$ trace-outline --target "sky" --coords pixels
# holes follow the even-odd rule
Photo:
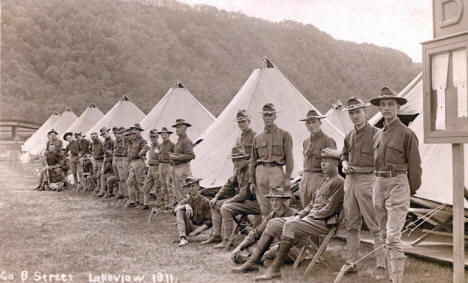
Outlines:
[[[421,62],[421,42],[432,39],[432,0],[177,0],[191,5],[204,4],[214,6],[220,9],[236,12],[241,12],[249,16],[260,18],[275,22],[279,22],[283,20],[292,20],[306,24],[311,24],[335,38],[360,43],[365,42],[396,49],[404,52],[416,62]]]

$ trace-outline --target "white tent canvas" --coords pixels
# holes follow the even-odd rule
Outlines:
[[[132,126],[136,123],[138,123],[146,116],[136,105],[131,102],[127,96],[123,96],[113,107],[113,108],[106,113],[95,125],[88,130],[87,134],[88,138],[93,131],[99,133],[99,130],[103,127],[111,128],[114,127],[128,127]]]
[[[66,131],[67,132],[77,133],[78,132],[85,133],[101,119],[104,115],[100,109],[94,104],[90,104],[83,113],[82,113],[78,119],[76,119]]]
[[[303,160],[302,147],[303,140],[309,136],[304,122],[298,121],[305,116],[308,110],[317,110],[270,61],[266,61],[266,67],[255,69],[242,87],[225,109],[201,137],[203,141],[194,148],[196,157],[191,166],[193,175],[202,178],[201,184],[206,187],[217,187],[223,185],[232,174],[233,170],[232,161],[227,158],[236,140],[240,135],[236,120],[236,114],[239,109],[245,109],[251,118],[251,126],[257,133],[263,130],[263,124],[260,112],[264,104],[270,102],[274,104],[278,111],[276,123],[279,127],[289,131],[293,139],[294,170],[292,176],[297,176],[302,167]],[[335,139],[338,147],[342,147],[344,135],[325,119],[321,127],[325,133]]]
[[[179,81],[174,88],[170,88],[168,92],[165,95],[143,119],[140,124],[145,131],[143,133],[144,138],[148,138],[149,134],[149,130],[154,129],[161,130],[162,127],[170,128],[178,118],[182,118],[191,123],[193,125],[188,128],[187,135],[193,140],[199,137],[202,133],[215,119],[215,118]]]
[[[47,135],[47,134],[50,130],[55,122],[60,118],[60,114],[58,112],[54,112],[39,128],[33,135],[26,140],[22,147],[22,151],[28,152],[32,150],[38,143],[38,140]]]
[[[61,139],[66,130],[77,118],[77,117],[69,107],[67,107],[58,120],[52,125],[51,129],[53,129],[58,133],[58,137]],[[46,134],[38,138],[36,145],[28,152],[32,155],[37,155],[44,151],[46,149],[47,139],[47,132]]]
[[[341,101],[339,100],[334,104],[332,106],[329,110],[325,115],[331,124],[332,124],[343,133],[346,134],[351,131],[354,127],[354,126],[348,115],[348,112],[342,110],[344,109],[344,108]]]

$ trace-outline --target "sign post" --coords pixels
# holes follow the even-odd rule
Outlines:
[[[424,143],[447,143],[452,145],[453,197],[453,282],[464,282],[464,256],[465,230],[464,203],[465,199],[464,176],[465,169],[464,156],[464,143],[468,143],[468,52],[468,0],[433,0],[433,23],[434,39],[423,43],[423,53],[424,125]]]

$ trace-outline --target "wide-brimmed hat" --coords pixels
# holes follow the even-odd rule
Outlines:
[[[128,136],[133,134],[134,133],[130,128],[128,129],[127,129],[123,132],[124,134],[124,136]]]
[[[245,152],[242,148],[236,146],[232,148],[231,155],[228,156],[228,158],[233,159],[249,158],[250,156],[247,154]]]
[[[121,134],[127,130],[125,127],[119,127],[119,128],[116,133],[119,134]]]
[[[380,91],[380,95],[377,97],[370,100],[371,103],[376,106],[380,106],[379,105],[380,100],[385,99],[395,99],[399,105],[403,105],[407,103],[407,99],[404,98],[399,96],[389,87],[385,86]]]
[[[194,183],[198,183],[198,182],[203,179],[201,178],[197,178],[192,176],[188,176],[184,181],[182,186],[185,187],[190,185]]]
[[[142,132],[140,131],[144,131],[144,130],[140,125],[139,123],[135,123],[133,127],[132,125],[130,128],[130,130],[136,130]]]
[[[157,132],[160,134],[165,133],[170,134],[174,133],[173,132],[169,130],[165,127],[164,127],[160,130],[162,131]]]
[[[173,126],[172,124],[172,127],[177,127],[179,125],[185,125],[187,127],[191,127],[192,125],[183,119],[181,118],[177,119],[176,118],[176,122]]]
[[[341,151],[336,149],[330,148],[323,148],[321,151],[319,158],[320,159],[333,159],[340,160],[341,158]]]
[[[291,194],[290,192],[285,190],[282,186],[276,186],[271,188],[269,193],[264,196],[266,198],[291,198]]]
[[[149,131],[149,135],[152,136],[157,136],[159,132],[158,131],[157,129],[152,129]]]
[[[263,107],[261,112],[259,113],[266,114],[275,114],[279,112],[279,111],[276,110],[275,106],[271,103],[266,103]]]
[[[237,121],[239,122],[246,121],[250,121],[250,119],[248,115],[246,110],[244,109],[240,109],[237,113],[236,118],[237,116]]]
[[[111,130],[106,127],[102,127],[100,130],[100,132],[101,134],[105,132],[109,132]]]
[[[54,134],[58,135],[57,131],[54,130],[56,129],[51,129],[48,133],[48,135],[52,133],[56,133]]]
[[[364,103],[363,100],[357,97],[352,96],[352,97],[349,98],[347,102],[347,107],[342,111],[348,111],[352,110],[366,107],[370,105],[370,103]]]
[[[79,136],[83,136],[82,132],[75,132],[74,135],[75,137]]]
[[[64,139],[65,141],[68,136],[72,136],[73,138],[73,133],[71,132],[66,132],[63,136],[63,141]]]
[[[307,113],[305,118],[299,120],[302,121],[306,121],[314,119],[322,119],[326,117],[322,115],[321,115],[315,110],[309,110]]]

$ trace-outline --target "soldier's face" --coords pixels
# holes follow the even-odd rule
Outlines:
[[[262,116],[264,123],[265,126],[269,126],[273,125],[276,118],[276,115],[272,113],[264,113]]]
[[[353,109],[348,112],[348,114],[350,118],[354,125],[362,125],[366,120],[366,113],[364,108],[360,108],[356,109]]]
[[[76,138],[77,141],[81,141],[82,140],[82,136],[81,135],[77,135]]]
[[[67,141],[71,141],[72,140],[72,136],[68,135],[66,138]]]
[[[324,174],[332,172],[337,169],[338,164],[338,160],[326,158],[322,158],[320,163],[322,171]]]
[[[150,138],[151,142],[154,143],[158,140],[158,135],[151,135]]]
[[[55,145],[49,145],[49,151],[54,151],[55,149]]]
[[[184,125],[177,125],[176,128],[176,134],[178,135],[185,134],[186,132],[187,127]]]
[[[55,139],[56,138],[56,134],[54,133],[50,133],[49,136],[50,134],[50,138]]]
[[[237,158],[239,159],[234,159],[232,160],[234,165],[234,169],[238,169],[242,168],[248,164],[248,163],[247,159],[243,158]]]
[[[270,198],[269,197],[270,204],[272,208],[276,213],[284,207],[283,198],[279,198],[274,197]]]
[[[196,183],[194,183],[188,186],[188,192],[190,196],[190,197],[195,198],[197,198],[199,194],[198,193],[199,189],[199,185]]]
[[[95,141],[99,138],[98,137],[97,134],[92,134],[91,137],[92,140]]]
[[[387,120],[392,120],[397,117],[397,114],[399,109],[399,105],[395,99],[381,99],[379,103],[379,109],[382,114],[383,117]]]
[[[168,133],[162,133],[161,136],[163,140],[168,140],[170,136]]]
[[[238,127],[239,127],[241,131],[247,130],[249,128],[249,124],[250,124],[248,120],[244,120],[242,121],[238,121]]]
[[[320,119],[311,119],[306,121],[306,127],[311,134],[313,134],[317,133],[320,129],[321,123]]]

